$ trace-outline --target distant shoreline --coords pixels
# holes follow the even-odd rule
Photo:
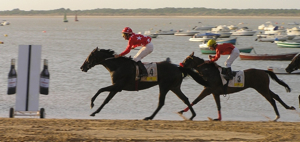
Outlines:
[[[280,18],[285,19],[296,18],[300,18],[300,16],[87,16],[81,15],[83,16],[78,15],[78,17],[85,18],[192,18],[190,19],[199,18],[204,18],[211,19],[220,18],[229,19],[227,18],[236,19],[250,19],[248,18],[255,19],[272,18],[276,19]],[[48,18],[60,18],[64,16],[52,15],[39,15],[29,16],[17,15],[11,16],[5,15],[7,16],[2,15],[2,16],[0,15],[1,16],[0,21],[1,19],[10,18]],[[68,17],[73,17],[76,15],[68,15]]]

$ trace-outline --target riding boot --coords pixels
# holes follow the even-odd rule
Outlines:
[[[233,75],[232,72],[231,67],[227,67],[229,68],[226,68],[226,73],[225,78],[229,79],[229,80],[233,79]]]
[[[144,76],[148,76],[147,70],[146,69],[144,65],[141,61],[138,61],[137,64],[139,66],[140,72],[140,76],[139,74],[140,77]]]

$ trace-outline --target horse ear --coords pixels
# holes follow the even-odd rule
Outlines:
[[[194,56],[194,52],[193,51],[191,55],[190,53],[190,56]]]

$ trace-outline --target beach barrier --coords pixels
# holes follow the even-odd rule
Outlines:
[[[39,45],[19,45],[18,62],[17,72],[16,89],[16,99],[15,108],[10,108],[9,112],[9,116],[10,118],[14,118],[16,116],[38,116],[41,118],[45,118],[46,113],[44,108],[39,108],[39,98],[41,81],[43,81],[42,85],[45,87],[45,79],[40,78],[41,64],[41,46]],[[48,88],[49,86],[49,79],[48,81]]]

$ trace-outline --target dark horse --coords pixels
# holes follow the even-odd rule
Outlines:
[[[294,57],[290,64],[285,68],[287,69],[285,69],[287,73],[290,73],[298,69],[300,69],[300,54],[298,54],[298,55]]]
[[[139,82],[135,81],[136,71],[136,63],[130,58],[124,57],[114,58],[115,52],[111,50],[99,49],[97,47],[92,51],[86,59],[81,67],[82,71],[86,72],[93,67],[100,64],[102,65],[110,72],[112,81],[112,85],[99,89],[97,93],[92,97],[91,102],[91,108],[93,108],[95,100],[99,94],[105,91],[111,92],[109,94],[102,104],[96,111],[91,114],[91,116],[95,116],[95,114],[100,112],[105,105],[112,99],[117,92],[121,92],[122,90],[133,91],[141,90],[149,88],[159,84],[159,102],[157,108],[151,116],[144,118],[144,120],[152,120],[162,107],[165,102],[165,97],[169,90],[176,94],[191,110],[192,114],[190,120],[192,120],[196,115],[188,99],[182,92],[180,88],[183,79],[186,75],[190,75],[199,83],[203,85],[208,85],[197,73],[190,69],[179,67],[166,61],[157,63],[158,82]]]
[[[192,103],[191,106],[197,103],[207,96],[213,94],[217,106],[219,117],[214,120],[221,121],[222,118],[221,115],[220,94],[224,94],[224,89],[218,68],[219,67],[216,63],[212,62],[213,63],[206,62],[202,59],[193,55],[195,54],[193,53],[187,57],[181,64],[182,67],[188,68],[192,68],[196,69],[201,76],[208,82],[209,87],[205,87],[205,88],[200,94]],[[265,70],[253,69],[244,70],[245,80],[244,87],[227,87],[227,94],[238,92],[243,90],[247,88],[252,88],[254,89],[267,99],[272,106],[275,111],[276,115],[275,121],[280,118],[280,116],[274,99],[281,103],[286,109],[295,110],[295,109],[292,105],[291,107],[285,104],[278,95],[271,91],[269,87],[269,76],[279,84],[285,87],[287,92],[291,92],[289,86],[285,83],[277,78],[277,77],[273,72]],[[180,113],[186,112],[189,109],[187,108],[179,112]]]

